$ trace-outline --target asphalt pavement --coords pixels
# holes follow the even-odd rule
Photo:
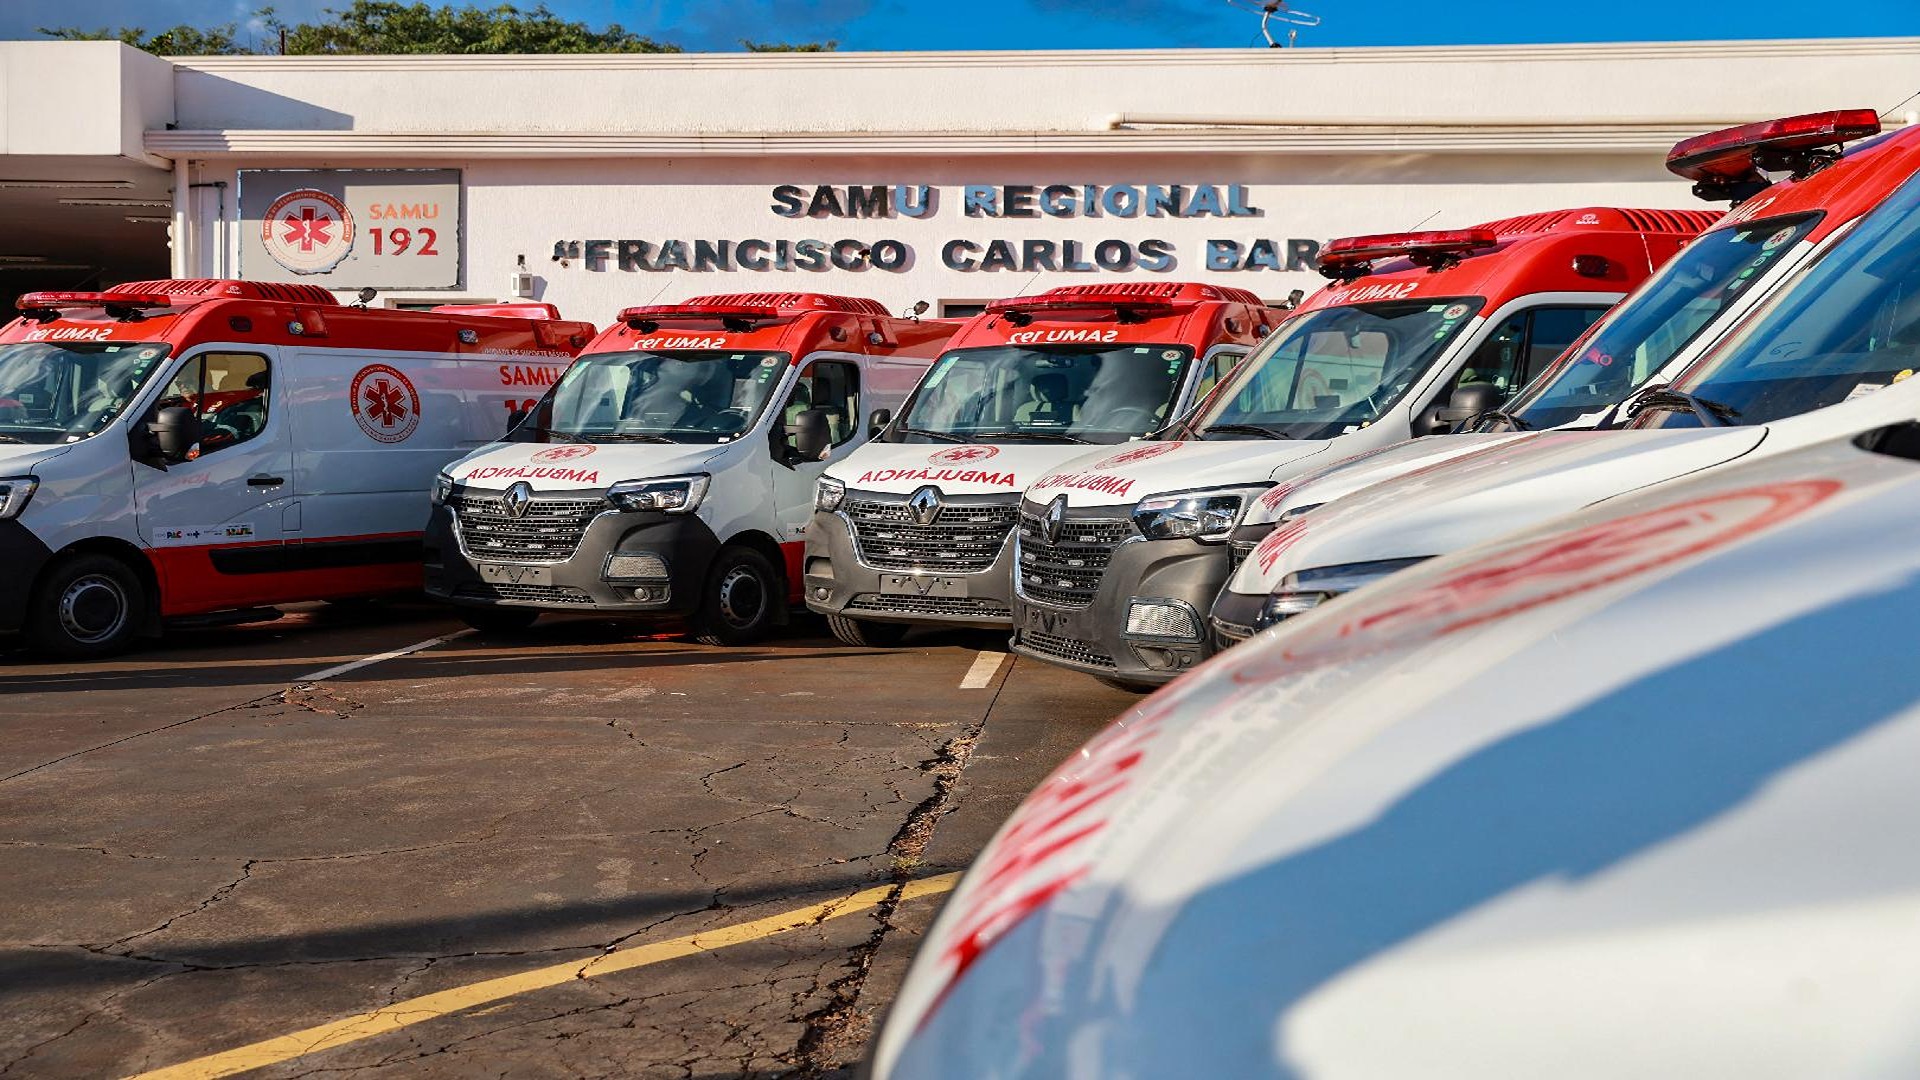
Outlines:
[[[431,606],[354,608],[298,607],[276,623],[190,631],[108,663],[52,666],[0,651],[0,1077],[356,1076],[641,1077],[838,1076],[856,1059],[950,883],[1027,791],[1082,740],[1137,699],[1005,652],[1003,634],[925,633],[890,651],[842,647],[810,623],[761,646],[723,650],[592,618],[555,619],[509,639],[472,634]]]

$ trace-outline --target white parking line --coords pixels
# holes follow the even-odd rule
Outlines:
[[[959,684],[960,689],[974,689],[985,688],[989,686],[1007,654],[1002,652],[983,651],[978,656]]]
[[[473,633],[472,629],[466,629],[413,644],[394,650],[370,656],[298,677],[293,681],[299,683],[310,683],[326,680],[356,670],[438,646]]]

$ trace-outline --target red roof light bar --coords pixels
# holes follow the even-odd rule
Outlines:
[[[1499,236],[1487,227],[1452,230],[1363,235],[1332,240],[1319,255],[1320,270],[1325,276],[1337,280],[1351,280],[1369,273],[1373,262],[1386,258],[1407,257],[1417,265],[1437,269],[1457,261],[1464,255],[1499,246]]]
[[[1814,113],[1743,125],[1703,134],[1678,142],[1667,155],[1667,168],[1676,175],[1695,181],[1694,194],[1710,201],[1743,201],[1770,184],[1763,172],[1786,170],[1799,180],[1836,159],[1843,144],[1880,133],[1878,114],[1873,109],[1846,109]]]
[[[168,308],[175,305],[174,298],[156,294],[62,291],[44,291],[25,294],[19,297],[16,306],[20,311],[97,307],[112,307],[129,309]]]

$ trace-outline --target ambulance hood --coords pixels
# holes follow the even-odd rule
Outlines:
[[[925,486],[935,486],[945,494],[965,495],[1002,493],[1016,495],[1029,483],[1062,462],[1087,451],[1083,444],[1015,443],[924,444],[869,443],[842,461],[829,466],[826,474],[845,483],[849,489],[907,495]]]
[[[1378,483],[1309,513],[1268,534],[1242,564],[1228,586],[1233,593],[1261,595],[1271,591],[1287,575],[1300,569],[1446,554],[1617,495],[1731,461],[1753,450],[1768,435],[1765,427],[1633,431],[1544,431],[1483,446],[1479,450]]]
[[[1037,502],[1049,501],[1064,492],[1070,506],[1109,506],[1121,503],[1130,504],[1153,494],[1244,484],[1260,484],[1298,471],[1299,465],[1325,453],[1332,444],[1326,440],[1197,440],[1142,442],[1085,453],[1061,464],[1029,485],[1026,497]]]
[[[731,445],[675,445],[640,443],[496,443],[482,448],[446,468],[457,483],[492,490],[504,489],[517,481],[526,481],[537,491],[603,489],[622,481],[664,477],[706,471],[708,464]]]
[[[1422,438],[1393,444],[1339,460],[1276,485],[1254,503],[1243,520],[1246,525],[1270,523],[1295,507],[1320,505],[1370,485],[1522,436],[1519,432],[1474,433]]]
[[[1665,485],[1403,573],[1226,652],[1115,721],[1031,795],[979,857],[926,936],[877,1046],[876,1078],[1244,1077],[1871,1077],[1919,1074],[1920,849],[1910,835],[1920,811],[1920,670],[1911,661],[1911,620],[1920,596],[1920,465],[1835,441]]]
[[[19,477],[29,475],[42,464],[64,453],[74,444],[66,443],[49,445],[0,443],[0,478]]]

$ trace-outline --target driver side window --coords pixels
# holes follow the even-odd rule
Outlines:
[[[271,394],[271,369],[268,359],[258,354],[207,352],[188,360],[173,377],[157,405],[161,407],[182,406],[192,409],[203,427],[195,458],[245,442],[260,435],[268,422]]]
[[[860,429],[860,412],[858,389],[858,367],[852,363],[832,361],[816,361],[807,365],[800,374],[784,407],[782,421],[790,433],[796,430],[800,413],[818,409],[825,412],[831,447],[838,448],[853,439]]]

